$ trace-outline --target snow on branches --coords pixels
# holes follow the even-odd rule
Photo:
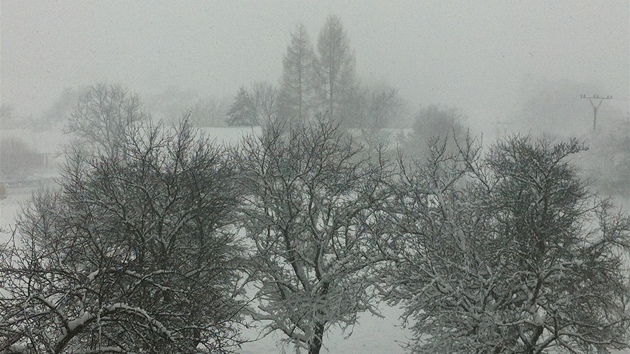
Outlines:
[[[36,193],[21,215],[16,232],[18,240],[8,256],[0,262],[0,270],[3,290],[0,302],[0,351],[15,348],[48,353],[77,352],[162,352],[231,351],[239,344],[237,325],[242,304],[236,299],[242,291],[238,274],[242,266],[241,249],[231,226],[239,197],[234,180],[236,170],[225,151],[200,138],[185,124],[171,131],[150,127],[129,129],[120,140],[121,154],[105,154],[89,157],[78,153],[70,156],[61,179],[60,191]]]
[[[526,137],[511,137],[494,145],[486,158],[481,159],[470,144],[460,145],[458,153],[447,153],[436,144],[426,162],[417,162],[413,168],[403,168],[399,186],[399,198],[391,207],[400,217],[393,219],[399,234],[398,260],[388,273],[390,302],[403,305],[416,337],[411,347],[415,352],[486,353],[541,353],[553,348],[575,353],[603,349],[618,349],[626,347],[626,335],[630,318],[626,308],[629,285],[623,259],[630,242],[630,221],[627,216],[613,213],[610,204],[591,196],[569,161],[569,156],[583,150],[576,140],[558,143]],[[439,203],[431,207],[424,202],[429,194],[436,195]]]
[[[255,249],[252,259],[259,278],[258,296],[260,303],[255,319],[270,321],[267,327],[269,331],[281,330],[295,345],[307,347],[310,353],[319,353],[325,331],[332,325],[353,326],[359,312],[376,310],[375,297],[370,279],[372,271],[384,258],[376,252],[376,244],[384,232],[378,224],[381,203],[387,196],[383,183],[389,170],[371,159],[336,125],[324,119],[308,125],[268,125],[261,136],[247,140],[241,159],[244,171],[243,186],[246,196],[242,211],[244,228]]]

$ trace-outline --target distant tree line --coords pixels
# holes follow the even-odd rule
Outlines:
[[[361,84],[356,74],[354,52],[350,45],[350,41],[340,19],[336,16],[330,14],[321,30],[314,49],[304,24],[299,24],[293,33],[282,62],[283,68],[278,87],[265,83],[255,83],[249,88],[244,86],[240,88],[227,114],[228,125],[262,125],[271,118],[292,124],[303,123],[313,120],[318,116],[324,116],[337,121],[344,127],[369,127],[386,128],[398,114],[402,102],[396,90],[384,85],[371,87]]]
[[[590,191],[573,161],[585,148],[578,140],[555,141],[524,136],[506,137],[483,151],[481,143],[459,127],[457,112],[432,106],[421,113],[439,119],[448,129],[444,135],[427,133],[439,122],[417,127],[408,149],[366,145],[341,120],[325,113],[295,125],[279,119],[265,121],[261,134],[248,136],[235,148],[217,146],[198,133],[185,118],[177,127],[165,128],[150,121],[136,95],[117,86],[96,85],[80,100],[69,127],[77,138],[69,153],[56,190],[36,192],[20,213],[11,240],[0,249],[0,352],[16,353],[236,353],[243,339],[240,329],[255,322],[267,333],[280,333],[284,341],[311,354],[320,353],[331,327],[352,328],[363,311],[377,313],[381,300],[405,309],[404,320],[413,333],[407,349],[420,353],[541,353],[546,351],[593,352],[627,348],[630,317],[627,311],[630,283],[625,264],[630,248],[630,218],[605,199]]]
[[[145,115],[154,114],[153,119],[176,125],[184,115],[189,123],[198,127],[213,127],[230,125],[263,126],[270,121],[279,121],[286,125],[304,124],[325,117],[339,123],[343,129],[351,129],[356,138],[370,149],[398,145],[409,155],[417,157],[427,156],[429,141],[442,136],[451,151],[455,146],[454,141],[467,134],[465,114],[452,107],[428,104],[412,114],[405,112],[406,105],[396,89],[384,83],[364,83],[356,73],[355,67],[356,59],[348,36],[339,18],[330,14],[313,44],[304,24],[296,25],[282,59],[282,74],[276,83],[256,82],[240,87],[234,96],[229,98],[201,97],[193,90],[182,90],[172,86],[160,93],[146,98],[147,105],[141,108]],[[590,150],[580,155],[580,163],[583,167],[582,175],[594,180],[597,190],[611,196],[630,197],[630,184],[626,182],[630,176],[630,130],[627,117],[619,112],[611,111],[606,114],[598,130],[583,136]],[[590,126],[590,120],[578,119],[583,111],[575,102],[580,92],[590,89],[591,85],[562,81],[547,83],[515,113],[516,121],[508,119],[505,123],[514,124],[535,134],[553,134],[564,136]],[[85,96],[96,94],[90,87],[77,90],[66,88],[55,103],[39,117],[22,117],[16,115],[11,105],[3,103],[0,112],[0,125],[5,129],[29,127],[38,130],[63,125],[70,131],[76,130],[76,114],[90,114],[84,104]],[[3,139],[1,143],[9,146],[0,150],[0,168],[3,176],[28,176],[37,170],[37,160],[31,156],[24,158],[24,169],[19,164],[22,149],[14,149],[18,142],[8,142]],[[119,85],[118,89],[140,101],[138,96]],[[24,152],[31,148],[25,145]]]

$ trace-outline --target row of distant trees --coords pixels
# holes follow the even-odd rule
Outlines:
[[[384,128],[400,117],[402,100],[395,89],[383,84],[370,86],[361,83],[356,74],[354,52],[350,45],[350,41],[340,19],[332,14],[327,19],[318,36],[315,50],[304,25],[299,24],[293,33],[282,62],[282,74],[278,83],[256,82],[240,88],[231,102],[211,97],[194,100],[190,98],[197,94],[190,91],[182,91],[172,87],[162,93],[149,98],[151,108],[162,115],[166,121],[177,120],[184,110],[189,112],[189,121],[197,126],[250,125],[261,125],[271,119],[306,121],[317,115],[327,115],[332,118],[339,119],[344,126]],[[2,105],[1,119],[3,127],[11,127],[27,123],[40,128],[62,120],[75,109],[75,101],[83,94],[82,90],[65,89],[58,101],[39,118],[19,119],[11,114],[11,105]]]
[[[232,101],[210,97],[193,100],[194,92],[182,91],[172,87],[161,94],[148,98],[149,111],[160,113],[157,118],[167,121],[177,121],[184,111],[190,123],[196,126],[262,125],[271,120],[305,122],[321,115],[337,120],[345,127],[354,127],[369,146],[375,147],[395,141],[412,153],[420,153],[426,146],[427,140],[436,135],[461,138],[467,129],[461,115],[455,109],[428,105],[419,110],[411,120],[404,117],[402,100],[395,89],[385,85],[364,85],[355,73],[355,57],[348,37],[339,18],[331,14],[326,20],[314,46],[304,26],[300,24],[291,35],[291,39],[283,59],[283,70],[277,85],[264,82],[258,82],[240,88]],[[588,138],[589,151],[581,158],[587,176],[595,180],[599,190],[610,195],[630,196],[630,186],[627,182],[630,177],[630,125],[627,117],[617,117],[621,112],[608,113],[605,125]],[[546,83],[537,95],[532,97],[518,114],[518,121],[506,122],[535,133],[559,134],[580,131],[582,126],[590,127],[590,122],[575,121],[585,108],[575,103],[579,93],[592,89],[588,86],[564,81],[555,83],[553,87]],[[82,107],[79,98],[89,94],[90,89],[80,90],[65,89],[55,104],[46,111],[40,119],[35,119],[30,123],[39,129],[63,120]],[[0,167],[8,174],[24,176],[34,170],[9,167],[18,164],[25,149],[12,150],[19,142],[14,141],[0,151],[8,152],[1,157]],[[15,116],[10,105],[3,104],[0,110],[0,125],[4,128],[19,127],[26,123],[22,117]],[[384,132],[387,127],[412,128],[410,132]]]
[[[231,125],[259,125],[271,119],[293,122],[305,122],[318,115],[325,115],[335,120],[345,127],[385,128],[399,116],[402,101],[396,90],[385,85],[369,86],[363,85],[357,77],[355,67],[355,55],[350,45],[350,41],[340,19],[330,14],[319,34],[315,49],[304,25],[300,24],[292,34],[290,43],[283,58],[283,72],[278,87],[268,83],[255,83],[249,88],[244,86],[240,88],[227,114],[227,122]]]
[[[628,293],[630,285],[625,263],[630,246],[630,218],[590,191],[572,161],[585,148],[576,139],[559,142],[522,136],[504,138],[482,153],[482,145],[467,133],[432,137],[415,156],[354,140],[352,130],[326,115],[297,124],[274,119],[265,124],[260,135],[247,137],[233,149],[212,144],[186,122],[170,130],[151,124],[132,92],[98,84],[84,97],[70,124],[77,139],[61,175],[58,190],[37,192],[20,214],[12,239],[0,252],[0,351],[58,353],[159,353],[232,352],[244,341],[239,330],[246,325],[260,325],[309,353],[320,353],[329,328],[355,326],[359,314],[366,311],[377,313],[380,300],[404,307],[406,323],[412,329],[409,350],[424,353],[539,353],[547,351],[592,352],[628,347]]]

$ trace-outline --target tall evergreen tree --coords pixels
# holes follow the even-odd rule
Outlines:
[[[253,126],[258,125],[271,120],[275,120],[277,107],[277,89],[270,84],[262,82],[257,82],[252,85],[251,90],[241,86],[234,100],[227,113],[227,117],[226,122],[231,126],[243,126],[248,125]]]
[[[319,111],[327,113],[332,118],[342,122],[352,96],[355,92],[356,85],[355,81],[355,57],[340,19],[336,16],[330,14],[318,37],[317,52],[314,62],[314,92]]]
[[[240,87],[238,92],[234,100],[227,113],[226,123],[231,126],[250,125],[252,126],[258,123],[256,119],[257,115],[255,111],[255,106],[251,95],[245,87]]]
[[[283,59],[283,72],[281,82],[279,102],[280,108],[280,114],[282,118],[300,122],[307,121],[310,111],[310,103],[312,96],[313,72],[313,50],[311,42],[305,27],[303,24],[299,24],[296,30],[291,36],[291,42]]]

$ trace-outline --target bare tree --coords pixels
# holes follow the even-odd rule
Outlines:
[[[222,127],[226,126],[225,118],[229,109],[229,105],[227,99],[219,99],[212,97],[206,97],[206,98],[198,100],[191,104],[188,109],[190,113],[190,119],[194,126],[201,127]]]
[[[268,122],[276,120],[278,105],[277,90],[273,85],[263,82],[256,82],[252,87],[252,96],[254,104],[256,108],[258,125],[259,124],[263,126]]]
[[[392,302],[403,304],[415,335],[411,350],[422,353],[543,353],[552,349],[569,353],[590,352],[625,348],[629,317],[626,309],[629,280],[623,263],[630,246],[630,220],[626,215],[614,213],[609,203],[590,195],[570,161],[572,155],[583,150],[576,140],[558,143],[526,137],[512,137],[495,145],[484,160],[479,157],[479,150],[470,142],[460,145],[458,153],[450,152],[444,143],[431,145],[429,160],[410,169],[401,162],[402,176],[396,206],[391,216],[400,236],[395,253],[399,260],[392,272],[384,276],[391,286],[388,296]]]
[[[159,353],[230,352],[239,342],[237,325],[239,308],[241,250],[232,227],[234,212],[239,199],[235,183],[235,169],[223,150],[196,136],[185,123],[172,133],[156,128],[136,129],[126,132],[120,146],[123,153],[86,158],[79,153],[71,156],[62,177],[60,192],[39,192],[21,213],[16,231],[16,244],[6,250],[0,263],[0,352],[16,351],[44,353]]]
[[[396,90],[386,85],[376,85],[372,86],[365,86],[356,94],[352,104],[352,115],[348,117],[359,130],[364,141],[370,149],[374,149],[380,146],[387,146],[390,142],[394,140],[385,129],[390,127],[394,121],[400,118],[403,103],[401,98]]]
[[[86,92],[80,96],[76,109],[69,118],[66,131],[76,135],[79,143],[90,151],[109,154],[116,154],[121,141],[126,135],[126,130],[137,123],[148,119],[148,115],[144,111],[139,96],[118,85],[111,85],[100,83],[88,88]]]
[[[311,124],[292,126],[286,131],[279,124],[266,126],[262,136],[250,138],[244,143],[243,160],[245,203],[243,207],[243,225],[255,248],[252,260],[259,284],[257,296],[259,304],[255,319],[268,321],[268,333],[279,330],[296,346],[307,348],[309,353],[319,353],[322,346],[324,333],[333,325],[354,326],[359,312],[376,310],[371,269],[385,259],[377,255],[375,244],[382,233],[378,220],[380,202],[387,197],[383,184],[388,170],[383,161],[375,164],[334,124],[320,120]]]

